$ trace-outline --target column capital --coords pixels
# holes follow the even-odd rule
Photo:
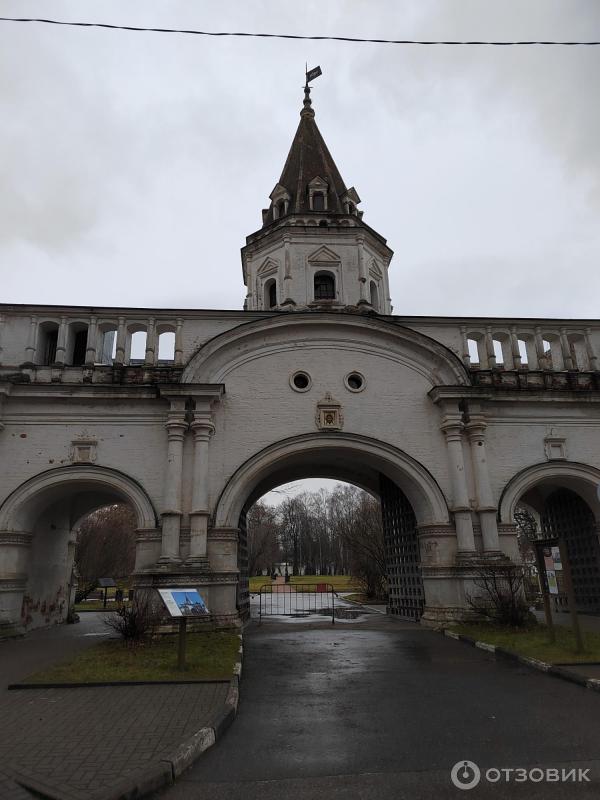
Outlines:
[[[487,428],[487,422],[483,414],[474,414],[469,416],[469,420],[465,426],[465,430],[471,442],[483,442],[485,439],[485,432]]]
[[[440,427],[446,437],[446,441],[461,440],[464,428],[464,424],[462,420],[462,416],[458,414],[448,414],[443,417]]]
[[[194,413],[194,418],[190,425],[190,427],[193,432],[196,441],[208,440],[215,433],[215,428],[210,415],[202,414],[198,414]]]

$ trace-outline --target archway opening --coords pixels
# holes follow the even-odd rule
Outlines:
[[[39,474],[16,489],[0,509],[0,528],[9,532],[0,561],[0,575],[5,565],[19,577],[9,593],[4,593],[0,601],[0,616],[23,629],[29,630],[65,621],[73,608],[77,586],[77,576],[74,570],[77,541],[81,528],[90,518],[97,523],[102,509],[127,506],[127,520],[130,542],[138,528],[153,529],[156,525],[156,515],[148,497],[140,486],[126,475],[88,463],[82,466],[62,467]],[[118,531],[112,531],[113,541],[99,542],[98,559],[107,547],[114,547],[114,538]],[[120,567],[121,573],[131,563],[131,546],[125,567]],[[86,446],[87,456],[94,445],[88,442]],[[108,527],[114,527],[115,520],[108,519]],[[105,571],[108,567],[99,563],[98,570]],[[110,575],[98,575],[94,577],[115,577]]]
[[[513,513],[517,527],[522,561],[529,567],[534,563],[532,544],[536,538],[562,538],[565,542],[570,563],[577,609],[582,612],[600,613],[600,560],[599,517],[600,504],[592,483],[583,477],[569,475],[566,470],[565,476],[555,475],[543,478],[526,489],[517,499]],[[567,607],[561,568],[556,571],[559,594],[556,599],[557,606]]]
[[[243,619],[252,614],[251,595],[273,582],[301,585],[329,585],[343,598],[346,593],[354,599],[386,607],[389,613],[418,622],[424,610],[424,592],[421,571],[416,517],[410,502],[402,490],[386,475],[374,472],[359,482],[348,479],[347,471],[339,473],[321,469],[316,478],[309,470],[302,479],[280,484],[275,474],[254,491],[243,506],[239,520],[239,556],[240,582],[238,593],[238,610]]]
[[[101,609],[115,610],[130,597],[136,554],[136,518],[132,507],[125,503],[112,503],[89,513],[75,525],[75,547],[73,573],[74,599],[74,609],[76,613]]]

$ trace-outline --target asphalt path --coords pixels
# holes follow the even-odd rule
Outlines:
[[[354,620],[340,620],[333,626],[328,620],[270,619],[247,626],[244,641],[245,660],[238,717],[230,729],[174,786],[159,795],[161,800],[270,800],[276,798],[311,800],[400,800],[404,798],[559,798],[600,797],[600,694],[509,662],[496,661],[494,656],[415,625],[373,613]],[[479,785],[469,790],[456,789],[449,778],[452,766],[465,760],[473,761],[483,773]],[[582,770],[591,781],[572,781],[572,770]],[[554,779],[564,771],[571,778],[565,782]],[[473,773],[462,771],[465,781]]]

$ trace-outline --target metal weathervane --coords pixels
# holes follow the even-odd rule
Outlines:
[[[306,64],[305,72],[306,74],[306,79],[305,88],[308,89],[308,84],[312,81],[318,77],[322,75],[322,71],[319,65],[309,71]]]

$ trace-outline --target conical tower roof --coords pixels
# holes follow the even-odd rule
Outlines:
[[[327,214],[348,214],[347,198],[350,197],[355,203],[360,201],[353,188],[348,190],[315,121],[315,115],[310,98],[310,88],[306,87],[304,102],[300,115],[300,121],[278,183],[270,198],[274,200],[284,189],[289,197],[287,209],[287,214],[312,212],[309,188],[314,179],[320,179],[326,183],[327,201]],[[269,225],[276,218],[272,204],[265,214],[263,226]]]

